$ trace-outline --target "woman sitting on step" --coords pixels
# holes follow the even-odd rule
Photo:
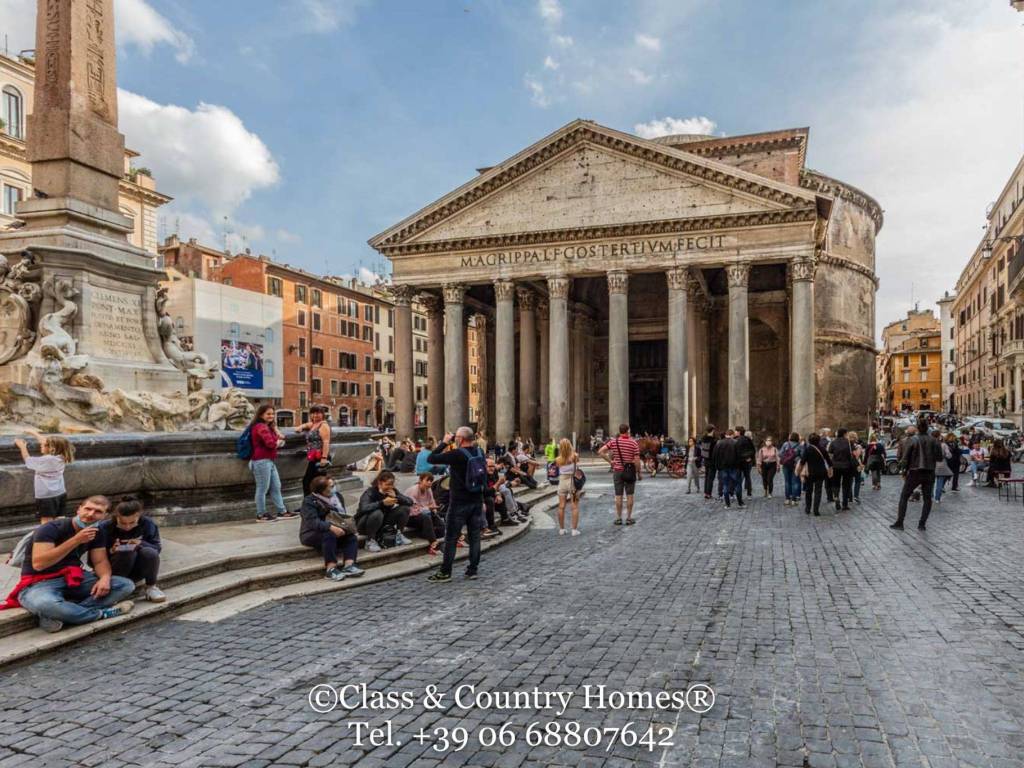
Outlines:
[[[354,519],[347,511],[339,494],[335,493],[334,480],[327,476],[321,475],[312,479],[309,495],[304,498],[301,509],[300,543],[322,553],[325,564],[325,578],[335,581],[363,575],[363,570],[357,567],[358,538]],[[342,567],[338,567],[338,549],[342,552]]]

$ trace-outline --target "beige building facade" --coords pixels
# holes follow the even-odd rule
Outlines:
[[[16,204],[33,196],[32,171],[27,152],[28,119],[33,110],[35,67],[33,59],[11,57],[0,55],[0,118],[3,124],[0,134],[0,191],[2,198],[0,209],[0,229],[8,229],[17,221]],[[156,255],[158,247],[157,209],[172,199],[157,191],[155,182],[149,170],[137,164],[138,153],[131,150],[124,150],[124,174],[119,183],[118,193],[118,211],[130,220],[133,228],[128,239],[132,245]]]
[[[396,348],[403,354],[413,344],[409,319],[414,300],[423,295],[439,310],[429,326],[429,347],[444,351],[441,365],[428,364],[429,393],[444,392],[443,408],[428,407],[429,432],[439,432],[467,422],[466,325],[469,315],[481,315],[486,323],[482,377],[486,391],[479,410],[494,439],[583,435],[629,422],[635,430],[683,437],[698,433],[706,423],[746,426],[761,435],[839,425],[866,427],[875,406],[874,304],[876,287],[874,241],[883,219],[878,204],[859,190],[804,167],[808,130],[796,129],[737,137],[673,136],[647,140],[577,119],[370,240],[371,245],[391,261],[396,302]],[[400,434],[413,428],[412,379],[399,368],[396,372],[396,429]]]
[[[904,367],[909,371],[909,363],[906,367],[899,363],[903,359],[907,342],[919,336],[928,337],[939,332],[940,322],[931,309],[922,310],[916,307],[908,312],[907,316],[886,325],[882,332],[882,347],[877,358],[879,411],[883,413],[899,412],[903,410],[917,410],[931,405],[921,405],[922,399],[914,387],[906,387],[912,382],[904,377]],[[908,394],[904,393],[907,389],[912,391]]]
[[[1013,415],[1020,423],[1022,416],[1022,385],[1024,381],[1024,292],[1021,288],[1021,267],[1024,261],[1024,158],[1022,157],[995,202],[989,207],[986,231],[957,281],[955,298],[951,311],[956,337],[955,398],[958,412],[963,415]]]

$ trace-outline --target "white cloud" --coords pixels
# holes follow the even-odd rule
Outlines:
[[[120,46],[134,46],[147,55],[158,45],[167,45],[174,49],[176,59],[182,63],[189,61],[195,53],[195,42],[186,34],[172,25],[169,21],[144,0],[115,0],[116,39]],[[0,30],[7,35],[8,48],[11,53],[35,48],[36,0],[0,0]]]
[[[557,46],[561,48],[568,48],[574,46],[574,40],[571,36],[565,35],[553,35],[551,38],[552,42]]]
[[[306,30],[313,32],[331,32],[343,26],[347,26],[355,22],[358,9],[365,4],[365,0],[298,0],[298,13]]]
[[[661,119],[654,119],[646,123],[638,123],[634,125],[634,132],[639,136],[646,139],[651,139],[661,136],[679,134],[713,134],[717,126],[716,122],[704,116],[695,116],[687,118],[666,117]]]
[[[303,240],[302,236],[285,228],[278,228],[275,234],[278,241],[284,244],[300,244]]]
[[[550,70],[558,70],[559,66],[558,62],[549,55],[545,58],[544,63],[544,68]]]
[[[653,76],[635,67],[631,67],[626,71],[636,84],[645,85],[651,83],[653,80]]]
[[[538,0],[538,11],[544,22],[550,26],[555,27],[559,25],[563,19],[564,13],[562,8],[558,0]]]
[[[195,43],[187,34],[176,28],[163,16],[154,9],[144,0],[116,0],[115,7],[116,38],[121,45],[134,45],[147,55],[158,45],[165,44],[176,50],[175,57],[180,63],[187,63],[195,53]]]
[[[536,80],[527,76],[525,83],[531,94],[531,102],[543,109],[551,105],[551,100],[547,93],[544,85]]]
[[[864,23],[862,59],[865,63],[845,86],[831,87],[829,97],[816,96],[806,110],[811,127],[812,166],[855,185],[877,199],[887,214],[877,245],[877,271],[882,282],[876,299],[878,327],[904,314],[911,306],[911,295],[930,303],[952,288],[982,236],[986,205],[996,199],[1021,156],[1022,125],[1020,96],[1024,89],[1020,53],[1024,46],[1024,33],[1006,3],[980,5],[960,0],[916,1],[900,12],[887,11]]]
[[[238,117],[226,107],[203,103],[193,110],[181,106],[159,104],[145,97],[119,89],[120,124],[129,146],[142,153],[141,163],[152,169],[162,189],[180,201],[196,200],[206,205],[217,215],[229,214],[250,197],[254,191],[272,186],[279,181],[279,168],[270,151],[257,135],[249,131]]]
[[[661,42],[660,38],[639,33],[637,33],[634,38],[636,44],[641,47],[653,52],[659,52],[661,49]]]

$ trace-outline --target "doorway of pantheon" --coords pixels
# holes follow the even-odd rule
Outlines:
[[[667,432],[667,339],[657,339],[655,340],[634,340],[629,343],[629,368],[630,372],[629,397],[630,426],[634,434],[644,434],[661,435]]]

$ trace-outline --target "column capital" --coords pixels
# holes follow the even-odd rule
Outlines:
[[[515,293],[515,286],[514,282],[509,280],[500,279],[494,281],[495,296],[497,301],[508,301],[513,300]]]
[[[790,261],[789,268],[790,279],[793,281],[813,281],[816,269],[816,261],[812,258],[801,258]]]
[[[392,285],[389,290],[390,293],[396,306],[406,307],[411,305],[417,291],[416,288],[410,285]]]
[[[420,295],[419,300],[420,304],[424,307],[427,317],[433,319],[443,314],[444,304],[442,298],[433,293]]]
[[[538,318],[543,321],[547,321],[549,318],[549,313],[550,309],[548,301],[542,297],[538,297],[537,304],[537,308]]]
[[[669,269],[665,272],[669,290],[680,291],[687,290],[689,277],[689,270],[685,267],[678,266]]]
[[[445,283],[443,287],[444,300],[445,304],[463,304],[467,285],[459,283]]]
[[[608,289],[610,294],[623,294],[627,293],[628,287],[628,273],[621,270],[607,272]]]
[[[750,264],[743,262],[736,262],[725,267],[727,278],[729,288],[745,288],[748,284],[750,269]]]
[[[531,290],[524,287],[517,287],[516,293],[519,304],[521,310],[532,311],[536,309],[537,303],[537,295]]]
[[[686,283],[686,287],[688,295],[688,300],[691,302],[696,302],[704,298],[704,291],[701,282],[692,274],[688,274]]]
[[[553,299],[567,299],[571,283],[571,279],[566,277],[551,277],[547,279],[549,297]]]

